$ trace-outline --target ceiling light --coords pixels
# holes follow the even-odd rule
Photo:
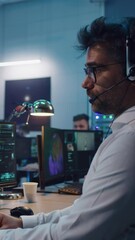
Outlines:
[[[30,60],[16,61],[2,62],[0,62],[0,67],[13,66],[20,65],[35,64],[39,63],[42,61],[40,59],[36,59],[34,60]]]

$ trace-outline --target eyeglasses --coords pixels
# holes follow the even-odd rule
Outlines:
[[[120,63],[112,63],[108,64],[104,65],[105,64],[101,65],[92,66],[88,64],[84,65],[86,66],[84,69],[86,75],[92,79],[93,83],[96,83],[97,79],[96,78],[96,74],[100,73],[106,70],[106,67],[113,65],[122,64]]]

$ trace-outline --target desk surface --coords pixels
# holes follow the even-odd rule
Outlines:
[[[10,214],[10,209],[11,209],[18,206],[25,206],[29,207],[33,210],[35,214],[39,212],[48,212],[59,209],[62,209],[71,205],[74,201],[74,200],[78,198],[78,196],[72,195],[67,195],[48,193],[37,193],[37,201],[34,203],[27,203],[24,198],[16,200],[0,200],[0,211],[6,213],[6,214]]]

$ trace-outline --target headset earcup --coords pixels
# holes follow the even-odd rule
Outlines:
[[[131,66],[129,70],[129,75],[128,73],[127,79],[130,81],[135,81],[135,66]]]

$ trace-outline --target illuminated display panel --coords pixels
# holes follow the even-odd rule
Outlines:
[[[41,158],[39,161],[40,177],[40,187],[43,188],[48,185],[55,184],[63,181],[64,179],[64,156],[63,147],[64,143],[63,138],[63,131],[59,129],[51,128],[44,126],[42,126],[42,138],[41,151],[43,152],[38,154],[42,157]]]
[[[101,143],[103,139],[103,132],[101,131],[87,130],[64,130],[64,143],[65,148],[64,152],[65,166],[65,179],[70,179],[74,181],[78,181],[79,178],[83,178],[86,175],[97,149]]]
[[[86,174],[88,170],[94,155],[103,138],[103,131],[95,131],[93,130],[89,131],[67,130],[52,128],[47,127],[42,125],[42,137],[39,138],[39,164],[40,186],[42,189],[46,186],[59,183],[67,180],[71,180],[75,181],[82,177]]]
[[[13,123],[8,123],[0,122],[0,187],[7,187],[14,186],[17,184],[16,171],[16,165],[15,146],[15,124]]]

